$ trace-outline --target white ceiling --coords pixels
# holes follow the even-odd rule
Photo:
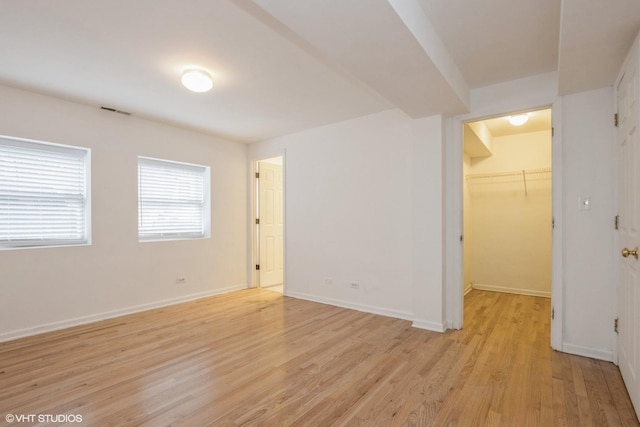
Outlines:
[[[511,0],[474,1],[462,0],[419,0],[421,4],[464,76],[471,88],[475,88],[556,70],[557,66],[560,22],[560,0],[542,0],[518,1],[517,5]]]
[[[550,131],[552,127],[552,118],[550,109],[542,109],[533,111],[525,112],[528,116],[528,120],[525,124],[518,126],[511,125],[509,122],[509,116],[503,116],[489,119],[481,120],[484,124],[492,137],[498,137],[522,134],[543,131]]]
[[[109,0],[0,0],[0,83],[49,94],[97,107],[107,106],[143,117],[193,128],[238,141],[251,142],[398,107],[410,117],[469,112],[469,91],[486,85],[557,70],[559,95],[611,85],[640,25],[640,1],[532,0],[515,4],[506,0],[467,1],[463,0],[212,0]],[[190,93],[179,85],[181,73],[188,65],[199,65],[214,74],[214,90],[203,94]]]
[[[545,109],[514,113],[517,114],[527,114],[528,120],[524,124],[517,126],[512,125],[509,120],[509,115],[465,123],[464,130],[464,152],[471,157],[485,157],[493,155],[490,148],[492,139],[500,137],[512,136],[536,132],[545,131],[551,135],[552,127],[552,116],[550,107]]]

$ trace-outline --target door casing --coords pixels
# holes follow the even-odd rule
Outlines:
[[[445,150],[445,176],[446,184],[445,209],[446,213],[445,234],[445,260],[446,328],[461,329],[463,325],[464,296],[463,291],[463,261],[461,238],[463,234],[463,185],[462,181],[463,145],[463,123],[506,115],[512,112],[552,108],[552,142],[552,204],[554,223],[552,242],[552,282],[551,286],[553,314],[551,322],[551,347],[557,350],[562,350],[563,313],[562,248],[562,179],[561,98],[541,104],[527,105],[514,105],[512,109],[504,107],[447,119],[445,126],[446,137]]]

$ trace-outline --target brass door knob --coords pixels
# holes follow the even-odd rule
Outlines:
[[[639,257],[638,252],[638,248],[637,246],[632,250],[630,250],[627,248],[622,249],[621,253],[623,257],[627,257],[630,255],[634,256],[637,261]]]

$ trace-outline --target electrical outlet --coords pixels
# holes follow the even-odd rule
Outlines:
[[[351,282],[350,285],[351,288],[354,289],[359,289],[359,283],[355,282]]]
[[[186,277],[184,276],[177,276],[176,280],[176,284],[185,284],[186,282]]]

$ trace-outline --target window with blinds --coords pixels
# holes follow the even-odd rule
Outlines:
[[[138,157],[138,219],[139,241],[144,241],[201,238],[209,237],[210,221],[210,213],[209,189],[210,171],[209,167],[148,158],[144,157]]]
[[[26,247],[86,244],[90,243],[90,204],[89,200],[90,150],[82,148],[46,143],[22,139],[0,136],[0,249]]]

